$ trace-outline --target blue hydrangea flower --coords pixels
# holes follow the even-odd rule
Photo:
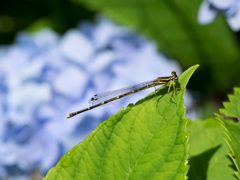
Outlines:
[[[88,106],[88,99],[95,93],[112,90],[154,79],[159,76],[170,76],[173,69],[180,75],[181,69],[179,65],[176,61],[168,59],[157,51],[156,45],[148,40],[124,28],[118,26],[104,19],[100,19],[95,25],[88,23],[81,24],[78,28],[69,30],[61,37],[50,29],[43,30],[35,34],[31,34],[24,32],[19,33],[14,44],[10,46],[0,48],[0,115],[1,119],[0,124],[0,179],[6,176],[27,178],[29,174],[35,173],[44,174],[53,166],[65,152],[81,141],[102,121],[107,119],[109,115],[116,113],[119,109],[142,98],[154,89],[147,90],[125,98],[120,100],[116,103],[95,109],[68,120],[65,118],[68,113]],[[191,99],[189,96],[184,99],[188,107],[191,103]]]
[[[218,14],[224,14],[229,25],[233,31],[239,31],[240,29],[240,0],[223,0],[225,1],[219,0],[204,0],[200,7],[198,15],[198,22],[203,25],[211,23],[215,18]]]

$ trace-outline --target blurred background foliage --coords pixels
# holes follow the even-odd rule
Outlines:
[[[50,27],[61,34],[70,28],[75,27],[78,22],[82,20],[92,20],[96,13],[100,12],[118,24],[129,27],[138,32],[142,33],[157,43],[159,50],[168,57],[176,59],[181,65],[185,69],[194,64],[200,64],[201,66],[190,82],[188,88],[196,92],[201,92],[198,97],[199,105],[206,107],[206,116],[209,115],[208,110],[213,109],[217,110],[223,100],[226,100],[227,94],[232,92],[233,86],[240,86],[240,50],[239,52],[240,33],[232,31],[227,24],[223,16],[218,16],[211,24],[203,26],[197,22],[198,9],[202,1],[198,0],[191,2],[184,0],[159,1],[155,0],[145,1],[147,0],[131,0],[133,1],[121,0],[108,1],[106,0],[76,0],[72,1],[62,0],[55,1],[39,0],[24,0],[20,1],[14,0],[10,1],[2,1],[0,8],[0,44],[8,44],[12,42],[17,31],[23,30],[36,31],[44,27]]]
[[[54,0],[50,1],[46,0],[24,0],[20,1],[14,0],[8,1],[1,1],[0,10],[0,44],[9,44],[14,41],[15,35],[18,31],[23,30],[37,31],[38,30],[45,27],[49,27],[62,34],[70,28],[75,27],[78,22],[82,20],[89,20],[93,18],[95,14],[95,12],[90,11],[85,8],[79,4],[66,0]]]

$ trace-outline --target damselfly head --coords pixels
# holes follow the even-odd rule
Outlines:
[[[176,71],[172,71],[171,73],[173,76],[177,76],[176,73]]]
[[[174,82],[175,81],[178,81],[178,77],[176,73],[176,71],[172,71],[172,73],[171,73],[173,77]]]

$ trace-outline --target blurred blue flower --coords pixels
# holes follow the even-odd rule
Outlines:
[[[1,118],[0,125],[0,178],[6,177],[28,179],[28,174],[38,173],[44,175],[50,168],[54,166],[61,156],[68,150],[81,141],[102,121],[107,119],[109,115],[116,113],[120,107],[124,107],[131,102],[135,102],[146,95],[154,89],[144,91],[132,96],[124,98],[115,103],[87,112],[68,120],[65,117],[68,113],[88,106],[88,99],[94,94],[105,91],[112,90],[154,79],[159,76],[170,76],[173,69],[180,75],[181,69],[179,65],[176,61],[168,59],[158,52],[155,44],[124,28],[118,26],[104,19],[100,18],[96,24],[82,23],[78,28],[69,30],[61,37],[50,29],[43,30],[35,34],[31,34],[24,32],[19,33],[14,44],[10,46],[0,46],[0,114]],[[188,95],[185,99],[187,107],[192,103],[191,99]]]
[[[211,23],[215,18],[218,14],[224,14],[229,25],[233,31],[239,31],[240,29],[240,0],[223,0],[225,1],[219,0],[204,0],[201,5],[199,10],[198,17],[198,22],[203,25]]]

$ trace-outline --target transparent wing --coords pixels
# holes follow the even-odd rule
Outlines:
[[[96,94],[89,99],[89,101],[88,101],[90,106],[93,106],[100,103],[108,100],[118,96],[126,94],[131,92],[145,87],[150,85],[154,84],[154,79],[153,81],[149,81],[145,82],[132,86],[131,86],[124,88],[116,90],[105,92],[97,94]]]

